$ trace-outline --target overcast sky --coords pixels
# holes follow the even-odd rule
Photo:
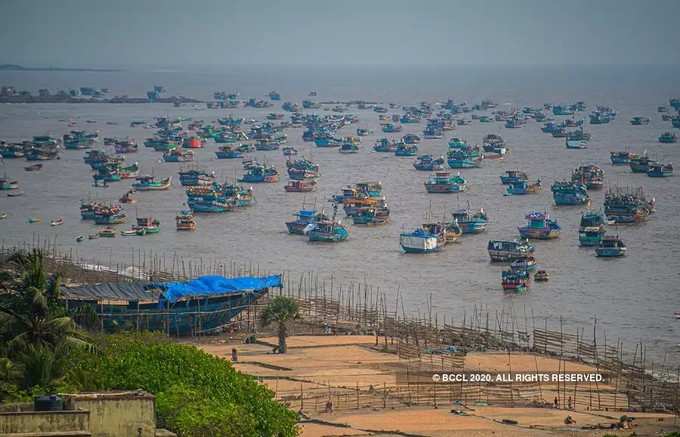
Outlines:
[[[581,64],[680,64],[680,0],[332,0],[156,0],[0,0],[0,63],[16,63],[34,66],[118,66],[152,65],[169,66],[255,64]]]

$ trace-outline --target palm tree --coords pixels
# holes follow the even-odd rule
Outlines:
[[[299,308],[297,303],[293,298],[282,296],[275,296],[263,311],[262,318],[264,326],[268,326],[275,322],[278,324],[278,353],[282,354],[287,352],[286,338],[287,334],[287,322],[299,318]]]

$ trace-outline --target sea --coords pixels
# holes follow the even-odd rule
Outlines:
[[[520,129],[506,129],[501,122],[471,124],[446,133],[442,140],[421,140],[419,154],[445,155],[451,136],[478,144],[487,133],[501,134],[512,152],[503,160],[485,160],[481,168],[460,171],[470,188],[460,195],[427,194],[423,184],[429,173],[414,170],[412,159],[372,151],[372,144],[379,138],[400,135],[381,133],[375,111],[350,109],[361,121],[338,133],[352,136],[358,126],[372,129],[373,133],[361,139],[360,153],[346,155],[302,141],[302,128],[287,129],[289,143],[322,168],[315,193],[285,193],[285,158],[280,151],[254,152],[251,157],[275,165],[283,173],[279,183],[253,185],[258,204],[229,213],[199,216],[196,232],[175,232],[174,219],[187,200],[176,173],[183,164],[160,163],[160,153],[141,146],[139,153],[127,155],[127,162],[139,162],[143,173],[175,177],[171,191],[137,193],[138,203],[126,207],[129,216],[154,216],[160,220],[162,231],[156,235],[76,241],[76,236],[96,233],[94,224],[79,220],[80,199],[94,198],[114,202],[128,189],[131,181],[111,183],[108,188],[95,188],[82,151],[63,151],[60,160],[48,161],[40,172],[24,172],[25,160],[3,160],[0,173],[18,180],[25,196],[10,198],[0,192],[0,211],[9,213],[0,223],[0,238],[4,246],[47,239],[63,250],[76,250],[80,257],[123,265],[141,251],[188,259],[217,259],[254,265],[266,272],[315,272],[338,283],[367,283],[380,288],[392,303],[398,292],[408,312],[424,314],[432,310],[442,320],[460,322],[474,311],[513,315],[520,327],[543,326],[545,321],[574,335],[579,328],[589,339],[596,319],[598,335],[612,345],[620,339],[630,353],[641,342],[655,363],[680,363],[680,322],[673,313],[680,310],[680,177],[654,178],[632,173],[627,166],[611,166],[609,151],[647,152],[653,158],[667,162],[680,162],[680,144],[659,144],[658,135],[673,128],[656,110],[674,97],[680,97],[680,66],[271,66],[132,68],[114,72],[55,71],[0,71],[0,83],[36,93],[38,89],[109,88],[109,95],[142,96],[155,85],[163,85],[167,94],[211,100],[214,91],[238,92],[242,98],[266,98],[268,91],[277,90],[283,98],[274,109],[207,109],[205,105],[133,104],[0,104],[0,140],[11,142],[29,139],[35,135],[60,136],[72,129],[99,130],[102,137],[133,137],[140,145],[155,131],[130,125],[131,120],[153,121],[155,117],[182,117],[209,122],[230,115],[262,121],[269,112],[282,112],[278,105],[286,100],[299,103],[315,90],[317,101],[372,101],[401,106],[446,101],[477,103],[488,98],[504,109],[584,101],[590,110],[597,105],[611,106],[618,114],[610,124],[588,125],[586,112],[577,114],[593,137],[586,150],[566,150],[564,140],[540,132],[541,124],[531,121]],[[596,164],[606,171],[606,188],[590,192],[594,209],[602,208],[605,191],[611,186],[642,187],[647,196],[656,198],[657,210],[645,224],[608,227],[627,243],[628,256],[616,259],[597,259],[592,249],[578,247],[579,218],[586,207],[555,207],[548,186],[555,180],[569,178],[572,170],[583,164]],[[366,180],[381,180],[391,213],[391,223],[375,227],[350,226],[350,239],[339,244],[315,244],[300,236],[287,235],[285,222],[304,205],[330,209],[329,197],[349,184]],[[524,294],[507,294],[501,290],[500,277],[504,266],[490,263],[486,247],[490,239],[515,239],[531,210],[546,211],[563,227],[558,240],[535,242],[539,268],[550,272],[549,282],[532,284]],[[404,254],[399,249],[399,233],[419,226],[427,214],[444,217],[468,204],[473,208],[484,208],[491,218],[486,234],[464,236],[438,253],[422,255]],[[542,181],[545,189],[537,195],[507,196],[498,176],[511,169],[519,169]],[[243,173],[240,160],[216,160],[213,143],[196,152],[198,165],[215,171],[220,179],[234,179]],[[424,123],[403,125],[405,133],[422,134]],[[629,123],[632,116],[648,116],[650,124],[636,127]],[[49,220],[63,216],[64,225],[51,227]],[[28,217],[40,217],[43,223],[27,224]]]

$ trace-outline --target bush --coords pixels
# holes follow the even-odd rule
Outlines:
[[[95,354],[84,353],[74,361],[66,382],[83,390],[144,389],[157,396],[157,412],[159,423],[185,437],[234,437],[238,436],[287,437],[297,435],[296,414],[274,400],[272,392],[253,378],[238,372],[226,361],[201,351],[193,346],[177,344],[153,335],[122,335],[102,336],[97,340],[99,352]]]

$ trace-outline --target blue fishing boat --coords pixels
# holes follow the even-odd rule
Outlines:
[[[507,270],[502,272],[501,278],[502,278],[501,284],[504,291],[510,291],[519,293],[527,290],[527,284],[528,274],[520,272],[516,272],[511,270]]]
[[[332,147],[340,147],[343,143],[341,139],[339,139],[327,134],[323,134],[315,137],[314,141],[317,147],[331,148]]]
[[[232,159],[241,158],[242,154],[240,150],[231,146],[221,146],[215,152],[217,159]]]
[[[379,152],[383,152],[392,153],[396,151],[397,147],[397,142],[391,141],[386,138],[381,138],[375,143],[373,147],[374,151]]]
[[[395,153],[396,156],[406,157],[411,156],[416,156],[418,150],[418,146],[414,144],[399,143],[396,148]]]
[[[528,181],[528,176],[525,172],[517,170],[507,170],[505,175],[501,175],[500,177],[502,184],[507,185],[517,182],[524,181]]]
[[[660,163],[654,163],[649,165],[649,168],[647,174],[650,177],[669,177],[673,175],[673,167],[671,163],[666,164]]]
[[[239,182],[254,183],[274,183],[279,181],[278,172],[275,167],[263,165],[257,165],[248,169],[248,170],[239,180]]]
[[[359,149],[358,145],[357,145],[352,142],[343,142],[339,150],[340,153],[351,154],[358,153]]]
[[[388,124],[383,125],[382,130],[383,132],[388,133],[396,133],[401,131],[402,130],[402,126],[398,124],[386,123]]]
[[[522,273],[529,274],[527,273],[536,269],[537,265],[536,259],[532,255],[527,257],[523,258],[512,261],[510,268],[514,272],[518,273]]]
[[[512,241],[500,240],[490,240],[487,247],[488,253],[492,262],[510,262],[519,259],[527,258],[536,248],[530,244],[525,240],[518,241],[516,240]]]
[[[180,182],[182,186],[188,186],[211,185],[215,177],[214,172],[209,172],[196,168],[192,168],[194,169],[182,170],[179,173]]]
[[[572,107],[563,105],[553,105],[552,110],[553,115],[558,116],[566,116],[573,115],[575,111]]]
[[[497,155],[500,157],[505,156],[508,150],[501,136],[494,134],[489,134],[484,137],[482,141],[483,147],[484,152]]]
[[[589,202],[590,198],[587,192],[587,187],[583,184],[570,181],[569,182],[557,181],[552,184],[551,189],[553,196],[556,205],[560,206],[573,205],[581,205]]]
[[[175,149],[170,151],[164,152],[162,157],[163,161],[170,163],[190,162],[194,160],[194,153],[190,150],[185,150]]]
[[[518,228],[521,238],[544,240],[558,238],[561,229],[556,220],[551,219],[547,213],[536,211],[531,211],[526,217],[529,223],[525,226]]]
[[[321,220],[327,220],[328,218],[322,213],[320,213],[315,210],[303,209],[294,214],[295,220],[290,221],[286,222],[286,226],[289,234],[301,235],[305,235],[305,229],[309,226],[307,225],[313,224]]]
[[[623,152],[610,152],[610,160],[613,166],[614,165],[625,165],[629,164],[631,157],[635,155],[625,151]]]
[[[483,156],[479,151],[477,147],[472,149],[449,150],[447,154],[447,162],[450,168],[455,169],[476,168],[480,167]]]
[[[389,216],[390,210],[386,207],[370,207],[364,209],[358,213],[352,216],[353,224],[356,225],[380,225],[385,224],[389,222]]]
[[[589,115],[590,120],[590,124],[606,124],[610,122],[612,118],[611,114],[604,112],[596,111]]]
[[[625,256],[627,248],[623,241],[617,236],[604,236],[595,250],[598,257],[618,257]]]
[[[536,183],[530,183],[525,180],[516,181],[509,184],[506,190],[506,195],[521,195],[534,194],[539,193],[542,189],[541,180],[537,179]]]
[[[213,198],[191,197],[187,200],[187,204],[192,211],[198,213],[222,213],[233,210],[236,206],[232,200],[224,198]]]
[[[462,234],[478,234],[485,231],[488,223],[488,217],[483,208],[476,212],[472,212],[469,206],[465,209],[456,210],[452,213],[453,219],[457,223],[461,230]]]
[[[589,247],[598,246],[606,231],[605,227],[606,221],[604,214],[597,211],[587,211],[582,214],[579,227],[579,242],[582,247]]]
[[[136,178],[136,182],[132,183],[132,188],[138,191],[149,191],[168,190],[171,185],[172,177],[168,177],[160,180],[158,180],[153,176],[146,175],[144,176],[140,176]]]
[[[429,176],[424,185],[428,193],[458,193],[463,192],[467,188],[465,179],[460,176],[460,174],[456,175],[452,175],[448,172],[437,172],[433,175]]]
[[[338,242],[346,240],[349,236],[349,233],[346,227],[334,219],[323,219],[311,224],[307,226],[306,230],[310,242]]]
[[[659,142],[669,144],[678,142],[677,141],[677,135],[673,133],[669,132],[664,132],[658,139]]]

